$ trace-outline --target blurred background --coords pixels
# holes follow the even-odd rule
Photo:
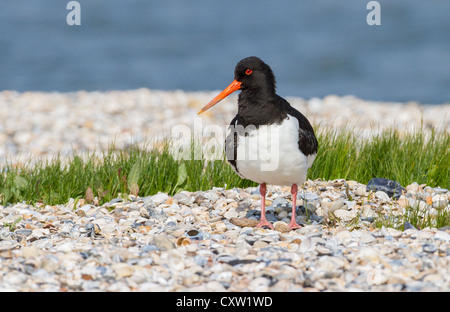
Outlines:
[[[223,1],[201,0],[81,0],[81,26],[68,26],[66,5],[69,1],[40,0],[0,1],[0,90],[37,91],[120,90],[142,88],[167,90],[182,89],[188,91],[224,89],[232,80],[235,64],[242,58],[253,55],[258,56],[271,66],[277,78],[279,94],[283,96],[323,97],[329,94],[346,95],[351,94],[366,100],[389,101],[417,101],[424,104],[438,104],[450,102],[450,0],[409,0],[381,1],[381,26],[369,26],[366,22],[368,0],[323,0],[309,1],[287,0],[281,1],[231,0]]]

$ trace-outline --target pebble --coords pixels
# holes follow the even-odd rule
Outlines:
[[[115,274],[117,278],[121,278],[128,277],[132,276],[134,272],[133,266],[129,265],[125,263],[114,263],[111,267]]]
[[[174,243],[168,236],[161,234],[156,234],[152,236],[149,239],[148,243],[154,245],[158,250],[163,251],[171,250],[171,249],[175,248],[175,244]]]
[[[437,248],[435,244],[424,244],[423,247],[422,246],[424,252],[430,253],[434,253],[437,249]]]
[[[387,198],[392,197],[396,198],[397,199],[401,196],[404,189],[398,182],[391,180],[383,178],[373,178],[368,182],[367,186],[366,191],[375,191],[377,197],[377,195],[383,197],[382,199],[384,199],[384,195],[378,192],[381,192],[379,191],[386,193],[387,197]]]
[[[375,194],[375,195],[379,200],[380,198],[380,201],[384,203],[389,202],[389,195],[386,193],[382,191],[377,191]]]
[[[279,232],[284,233],[290,232],[290,228],[289,228],[287,223],[285,222],[279,221],[275,221],[273,225],[275,230]]]
[[[363,218],[376,218],[378,216],[373,210],[370,205],[365,205],[362,207],[361,216]]]
[[[376,240],[374,236],[368,232],[366,231],[360,231],[356,230],[351,233],[352,238],[356,238],[362,244],[368,244],[373,242]]]
[[[448,199],[446,195],[447,194],[440,193],[432,197],[432,206],[435,208],[445,208],[446,204],[447,206]]]
[[[447,243],[450,243],[450,234],[448,232],[442,231],[437,231],[435,235],[434,236],[435,239],[441,240]]]
[[[355,191],[355,195],[360,196],[367,196],[369,194],[366,190],[366,187],[364,186],[361,186],[357,187]]]
[[[335,202],[333,202],[330,208],[329,209],[330,212],[335,212],[335,211],[343,208],[344,206],[344,199],[342,198],[337,199]]]
[[[338,219],[344,222],[347,222],[352,220],[357,216],[354,211],[343,210],[341,209],[336,211],[335,210],[334,214]]]
[[[341,243],[343,243],[348,240],[352,239],[352,236],[350,231],[346,230],[342,230],[337,233],[335,237]]]
[[[159,193],[151,197],[151,199],[152,203],[156,206],[158,206],[163,203],[169,198],[168,194],[159,192],[161,193]]]
[[[378,250],[373,247],[362,247],[358,252],[355,260],[357,261],[361,261],[362,263],[361,264],[365,265],[369,263],[375,263],[373,264],[379,263],[380,259],[379,250]]]
[[[386,237],[392,237],[397,238],[402,236],[403,232],[393,228],[382,228],[381,233]]]

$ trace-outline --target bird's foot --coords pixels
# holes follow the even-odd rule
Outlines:
[[[288,227],[292,230],[296,229],[300,229],[302,227],[298,224],[297,224],[295,220],[291,220],[291,221],[288,225]]]
[[[254,227],[258,228],[262,228],[263,226],[267,226],[271,229],[274,230],[274,228],[272,224],[270,223],[265,219],[262,220]]]

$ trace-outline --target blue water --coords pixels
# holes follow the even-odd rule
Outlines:
[[[266,1],[246,0],[81,0],[81,26],[68,26],[66,20],[68,0],[17,0],[0,2],[0,89],[56,91],[131,89],[146,87],[152,89],[216,90],[224,88],[232,81],[235,64],[242,58],[252,55],[259,56],[271,66],[277,78],[279,94],[283,96],[322,97],[331,94],[343,95],[352,94],[368,100],[395,101],[417,101],[428,104],[450,102],[450,0],[381,0],[381,26],[370,26],[366,24],[367,0]]]

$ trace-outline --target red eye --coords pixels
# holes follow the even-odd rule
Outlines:
[[[247,69],[245,72],[246,75],[248,75],[252,74],[252,70],[251,69]]]

